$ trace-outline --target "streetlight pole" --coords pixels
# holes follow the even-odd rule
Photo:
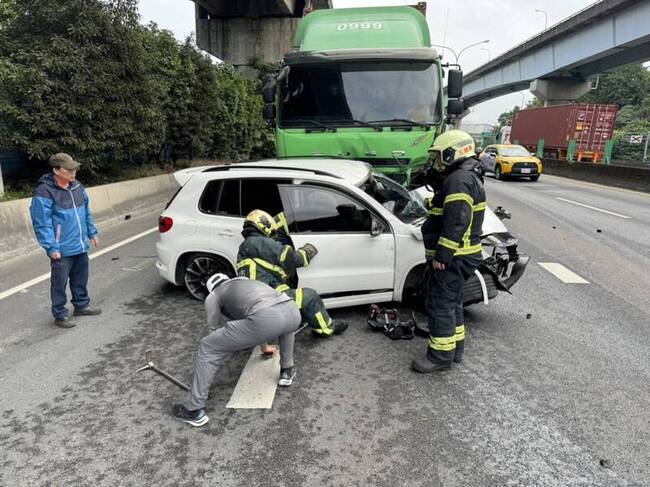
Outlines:
[[[447,49],[454,54],[457,65],[459,63],[459,59],[463,52],[468,49],[475,46],[488,43],[490,42],[489,38],[488,40],[486,40],[471,44],[467,46],[462,49],[457,53],[451,48],[450,47],[445,45],[431,44],[432,46]]]
[[[525,96],[523,92],[519,92],[519,93],[522,97],[522,101],[520,107],[522,109],[524,108],[525,98]]]
[[[458,54],[457,59],[457,64],[458,62],[458,61],[463,52],[472,47],[477,46],[483,44],[489,43],[491,41],[488,39],[486,40],[471,44],[463,48]]]
[[[537,9],[535,9],[535,12],[542,13],[545,17],[545,25],[544,30],[547,30],[548,22],[548,17],[547,13],[543,10]]]

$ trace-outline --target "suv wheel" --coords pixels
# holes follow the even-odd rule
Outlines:
[[[207,297],[207,292],[206,283],[209,277],[216,273],[223,273],[230,276],[234,275],[228,265],[220,258],[211,254],[203,253],[191,254],[187,259],[184,274],[184,279],[185,285],[191,295],[196,299],[203,300]]]

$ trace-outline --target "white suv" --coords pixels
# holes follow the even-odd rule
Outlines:
[[[162,277],[177,285],[185,285],[194,298],[205,298],[205,280],[216,271],[234,275],[238,248],[243,239],[241,232],[245,215],[253,209],[262,209],[273,215],[284,211],[295,247],[308,243],[315,245],[320,252],[309,267],[299,269],[300,286],[315,288],[330,308],[390,301],[401,301],[418,296],[421,291],[425,258],[420,227],[427,215],[421,199],[427,190],[408,191],[384,175],[373,172],[371,166],[361,162],[348,160],[303,158],[192,168],[176,172],[175,176],[181,187],[159,218],[160,239],[157,245],[158,260],[156,264]],[[495,297],[498,289],[507,290],[522,274],[528,259],[516,253],[516,243],[500,220],[489,210],[486,214],[484,249],[485,263],[475,278],[469,280],[465,288],[465,303],[469,304]]]

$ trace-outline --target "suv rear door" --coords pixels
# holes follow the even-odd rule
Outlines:
[[[395,240],[389,224],[369,209],[363,202],[352,196],[331,187],[307,184],[279,185],[279,190],[292,239],[296,248],[308,243],[315,245],[319,252],[311,266],[299,270],[300,286],[313,287],[323,298],[361,295],[368,296],[361,302],[373,302],[379,293],[392,292],[394,284]],[[374,236],[370,235],[373,219],[382,223],[383,231]]]

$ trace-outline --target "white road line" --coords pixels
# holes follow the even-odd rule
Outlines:
[[[89,257],[91,259],[98,257],[124,245],[125,245],[154,232],[158,230],[158,227],[155,227],[105,248],[99,251],[91,253]],[[46,273],[1,293],[0,294],[0,300],[22,291],[32,286],[50,278],[50,273]]]
[[[626,219],[630,219],[631,217],[620,214],[606,210],[595,207],[574,201],[559,197],[556,197],[556,199],[576,205],[587,208],[597,211],[615,216]]]
[[[588,284],[589,282],[578,275],[561,264],[557,263],[544,263],[540,262],[539,265],[554,275],[559,279],[565,283]]]
[[[261,351],[259,345],[253,351],[242,373],[226,407],[233,409],[270,409],[272,406],[280,374],[279,359],[279,354],[270,359],[265,359],[260,356]]]

